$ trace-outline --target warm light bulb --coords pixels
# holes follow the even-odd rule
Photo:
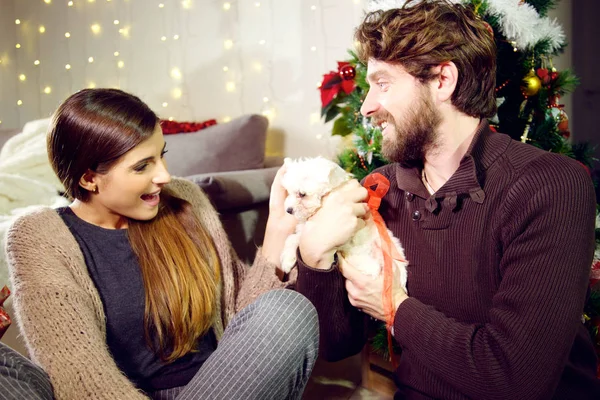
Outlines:
[[[47,4],[51,4],[51,0],[45,0],[43,1]]]
[[[113,23],[115,25],[119,25],[120,21],[118,20],[114,20]]]
[[[268,97],[263,97],[263,102],[267,103],[269,101]]]
[[[231,117],[227,116],[223,117],[222,121],[225,123],[226,123],[231,121]]]
[[[0,124],[2,124],[2,121],[0,119]]]
[[[191,0],[183,0],[181,3],[183,8],[186,9],[187,9],[191,8]]]
[[[260,2],[256,2],[255,5],[255,7],[260,7],[261,3],[260,5]]]
[[[39,27],[39,32],[41,33],[45,33],[46,29],[43,25]]]
[[[73,1],[69,1],[68,4],[69,7],[73,6],[74,2],[73,4]]]
[[[178,36],[177,34],[173,36],[173,38],[174,40],[178,40],[179,38],[179,34]]]
[[[91,82],[88,84],[88,88],[92,89],[96,87],[96,84],[93,82]]]
[[[123,36],[125,37],[129,37],[129,27],[127,27],[119,29],[119,33]]]
[[[46,94],[50,94],[51,92],[51,87],[47,86],[44,89],[44,93]]]
[[[70,64],[66,64],[65,67],[68,71],[69,70],[71,69],[71,65]]]
[[[163,102],[162,105],[162,107],[166,108],[168,105],[168,103],[167,102]]]
[[[323,135],[321,134],[317,134],[316,137],[316,139],[320,140],[321,138],[322,140]]]
[[[312,46],[311,49],[311,51],[314,51],[312,52],[316,51],[316,46]]]
[[[224,66],[223,69],[224,72],[226,72],[230,69],[226,66]]]
[[[223,9],[226,10],[230,10],[231,6],[231,3],[227,2],[226,1],[223,5]]]
[[[265,110],[261,114],[269,119],[270,119],[274,118],[275,114],[274,109],[270,108]]]
[[[178,68],[174,68],[171,70],[171,74],[170,74],[173,79],[180,80],[182,76],[182,75],[179,69]]]
[[[314,5],[312,5],[311,8],[312,11],[315,11],[316,10],[316,6]]]
[[[157,6],[160,8],[164,8],[164,4],[162,3],[161,3]]]
[[[116,51],[112,54],[116,57],[119,56],[120,53],[117,51]]]
[[[313,125],[314,125],[320,122],[320,113],[316,112],[310,114],[310,124]]]
[[[233,41],[229,39],[228,39],[224,41],[224,45],[225,49],[231,49],[233,45]]]
[[[18,43],[14,46],[18,49],[22,48],[20,47],[22,46]]]
[[[71,34],[68,32],[66,32],[65,35],[66,38],[70,38]]]
[[[120,68],[123,68],[124,66],[124,62],[122,61],[118,61],[117,65],[119,69]]]
[[[91,29],[94,34],[99,34],[101,29],[100,25],[98,24],[93,24],[92,26],[91,24]]]
[[[89,57],[88,60],[89,63],[93,63],[94,62],[94,58],[93,57]]]
[[[26,75],[24,74],[20,74],[19,76],[19,80],[21,81],[25,81],[26,79]]]
[[[228,92],[232,92],[235,91],[235,82],[227,82],[226,85],[226,89]]]
[[[173,121],[174,119],[175,118],[171,116],[167,119],[170,121]]]
[[[93,3],[96,1],[94,0],[88,0],[89,3]]]
[[[167,40],[166,36],[162,36],[161,39],[161,41],[166,41]]]
[[[18,106],[21,106],[23,104],[22,100],[18,100],[17,103]]]
[[[39,60],[35,60],[34,62],[34,66],[35,64],[36,66],[40,64],[40,61]]]
[[[262,39],[264,40],[260,40],[259,43],[260,45],[264,45],[266,42],[266,40]]]
[[[20,19],[16,19],[15,22],[16,25],[20,25],[21,23]]]
[[[172,90],[173,97],[177,99],[182,97],[182,90],[180,88],[176,88]]]

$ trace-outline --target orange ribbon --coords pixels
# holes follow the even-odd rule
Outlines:
[[[393,326],[395,313],[392,300],[393,268],[393,259],[404,261],[389,237],[387,228],[383,219],[378,211],[382,199],[388,191],[390,186],[389,180],[380,173],[374,173],[367,176],[364,181],[363,186],[368,190],[369,198],[367,203],[369,207],[380,236],[384,262],[383,269],[383,303],[384,313],[386,317],[386,323],[388,334],[388,349],[394,366],[397,366],[395,360],[393,349],[393,344],[391,330]]]

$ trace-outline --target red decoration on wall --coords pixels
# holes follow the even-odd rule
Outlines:
[[[217,124],[217,122],[214,118],[206,121],[200,122],[181,122],[177,121],[161,120],[160,123],[164,135],[170,134],[185,133],[195,132]]]

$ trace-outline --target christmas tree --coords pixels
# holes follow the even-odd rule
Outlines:
[[[494,36],[497,49],[496,95],[498,107],[497,115],[489,121],[492,129],[509,134],[515,139],[549,151],[566,155],[579,161],[589,172],[593,165],[592,148],[586,143],[573,144],[570,140],[568,117],[560,100],[562,96],[573,91],[578,83],[576,76],[569,70],[557,71],[551,59],[562,52],[566,46],[564,33],[557,22],[547,17],[548,11],[556,5],[557,0],[451,0],[471,8],[487,23]],[[353,51],[349,51],[349,58],[338,64],[338,69],[325,75],[320,88],[322,104],[322,116],[326,122],[333,121],[332,135],[352,137],[352,143],[338,155],[339,164],[359,180],[387,162],[381,153],[382,133],[360,114],[360,106],[369,88],[366,79],[366,66],[360,62]],[[600,351],[600,339],[598,328],[600,321],[600,282],[591,281],[592,295],[586,307],[585,316],[589,329]],[[370,0],[368,11],[403,7],[405,0]],[[596,242],[600,250],[600,231],[597,217]],[[600,276],[600,263],[596,261],[594,266]],[[385,349],[384,341],[380,335],[381,349]],[[600,253],[597,249],[595,258],[600,259]]]

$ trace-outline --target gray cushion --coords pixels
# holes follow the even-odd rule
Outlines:
[[[205,173],[245,170],[263,168],[267,126],[268,128],[268,119],[261,115],[245,115],[227,123],[214,125],[197,132],[165,135],[168,153],[164,156],[170,173],[176,176],[186,176]]]
[[[257,204],[268,201],[270,193],[270,188],[279,167],[274,167],[250,170],[202,174],[187,176],[186,178],[194,182],[204,190],[217,210],[222,211],[240,208],[250,207]]]

